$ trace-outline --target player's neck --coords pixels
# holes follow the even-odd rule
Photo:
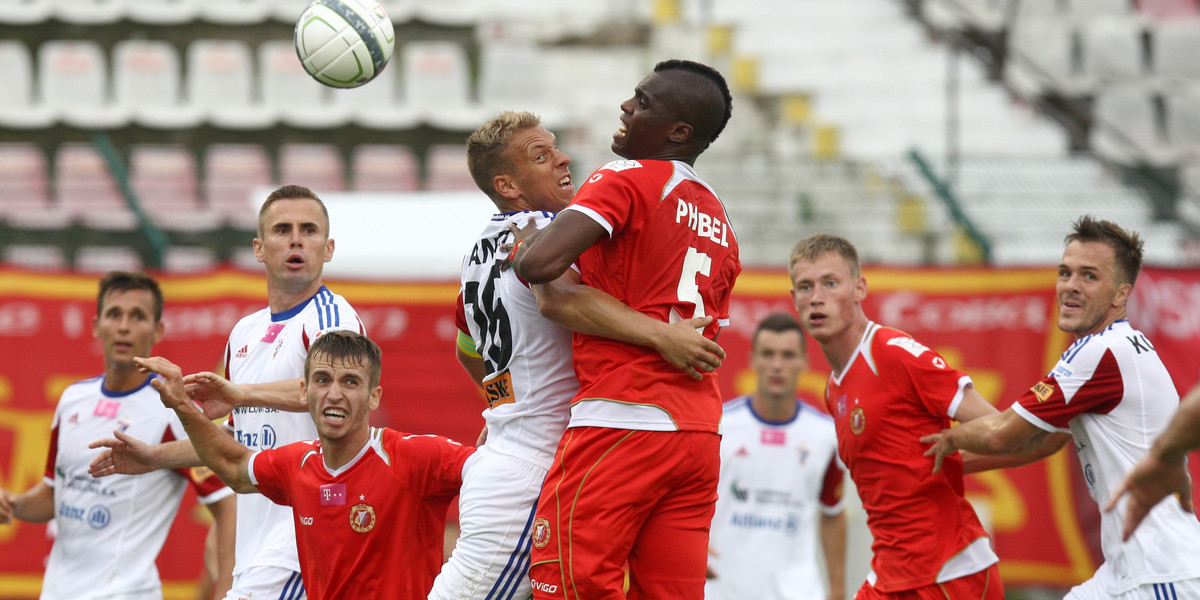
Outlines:
[[[794,396],[790,397],[778,396],[759,391],[751,396],[751,404],[755,413],[763,420],[770,422],[781,423],[789,421],[793,418],[798,410]]]
[[[286,285],[273,284],[268,280],[268,298],[270,311],[275,314],[284,312],[301,304],[314,296],[323,285],[322,280],[319,278],[314,281],[300,286],[293,287]]]
[[[370,437],[370,427],[366,427],[360,432],[356,432],[344,438],[334,440],[326,439],[321,439],[321,451],[325,465],[331,470],[340,469],[355,458],[369,441]]]
[[[869,323],[863,312],[859,309],[856,313],[855,318],[849,326],[832,338],[823,341],[818,340],[822,350],[834,373],[838,375],[842,374],[852,356],[860,343]]]
[[[136,389],[142,385],[147,379],[147,375],[139,372],[137,368],[131,365],[127,367],[124,365],[106,365],[104,383],[104,387],[107,391],[114,392],[128,392]]]

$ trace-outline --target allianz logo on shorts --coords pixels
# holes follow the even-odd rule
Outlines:
[[[58,512],[58,516],[61,518],[85,522],[94,529],[99,530],[106,528],[111,522],[111,512],[106,506],[98,504],[86,509],[63,503]]]

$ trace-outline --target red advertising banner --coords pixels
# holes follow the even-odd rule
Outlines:
[[[1054,327],[1054,269],[888,269],[867,269],[869,292],[865,310],[876,321],[908,331],[971,375],[982,393],[1002,408],[1050,369],[1070,340]],[[0,270],[0,340],[5,358],[0,369],[0,487],[19,493],[34,485],[43,475],[54,404],[66,385],[102,372],[102,354],[91,334],[97,277]],[[481,394],[463,373],[454,356],[456,282],[383,283],[332,281],[328,285],[355,305],[373,339],[384,349],[383,400],[373,422],[412,432],[441,434],[472,443],[483,425]],[[1005,585],[1070,585],[1088,578],[1098,565],[1098,512],[1087,493],[1073,452],[1065,451],[1036,465],[970,477],[969,492],[989,507]],[[164,340],[154,349],[191,372],[218,368],[228,331],[239,318],[266,305],[262,275],[230,271],[204,275],[159,277],[166,297]],[[1130,310],[1131,321],[1151,338],[1182,392],[1196,384],[1200,363],[1193,351],[1200,339],[1200,273],[1150,269],[1142,272]],[[792,311],[785,272],[744,272],[736,287],[731,326],[719,339],[728,354],[720,382],[728,397],[753,390],[754,378],[747,366],[751,333],[760,318],[774,311]],[[18,523],[0,527],[0,598],[35,598],[40,590],[42,566],[51,545],[44,525]],[[158,561],[167,599],[196,598],[205,511],[188,498]],[[810,345],[813,369],[801,378],[802,389],[819,397],[828,368],[815,344]]]

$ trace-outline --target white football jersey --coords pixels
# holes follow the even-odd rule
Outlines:
[[[1170,376],[1148,338],[1121,319],[1099,333],[1078,339],[1062,356],[1052,372],[1017,400],[1012,409],[1042,430],[1071,432],[1091,496],[1102,507],[1129,470],[1144,456],[1179,408],[1179,397]],[[1124,498],[1111,513],[1102,513],[1102,550],[1106,560],[1095,575],[1111,595],[1121,594],[1145,584],[1174,582],[1199,576],[1200,525],[1195,516],[1182,510],[1175,499],[1167,499],[1152,510],[1127,543],[1120,541],[1127,503]]]
[[[578,388],[572,364],[571,332],[540,315],[535,295],[512,269],[500,270],[498,259],[508,255],[498,247],[512,241],[509,224],[524,228],[531,220],[540,229],[549,224],[553,215],[546,212],[515,212],[494,215],[463,262],[461,296],[466,324],[487,367],[484,389],[493,406],[483,412],[488,430],[487,446],[496,452],[513,455],[548,469],[569,417],[569,405]]]
[[[706,583],[706,599],[822,600],[826,597],[816,555],[819,542],[818,511],[831,516],[843,510],[841,492],[845,474],[838,459],[836,432],[832,418],[797,400],[798,413],[787,423],[766,422],[754,412],[749,395],[726,402],[722,418],[721,467],[716,508],[710,531],[710,546],[714,551],[708,562],[717,576]]]
[[[171,526],[190,477],[202,502],[212,503],[234,493],[206,469],[160,470],[140,475],[115,475],[96,479],[88,474],[88,465],[102,449],[88,449],[89,442],[112,436],[115,429],[152,445],[188,437],[174,411],[164,407],[149,378],[142,386],[130,392],[116,393],[106,390],[103,376],[75,383],[65,390],[54,413],[46,483],[54,488],[55,525],[58,531],[46,567],[41,598],[45,600],[153,596],[161,598],[161,585],[155,562]]]
[[[316,295],[294,308],[275,315],[265,308],[240,320],[230,334],[225,356],[226,378],[237,384],[266,383],[303,377],[309,347],[318,336],[328,331],[344,329],[366,333],[357,315],[344,298],[323,286]],[[245,494],[238,497],[235,575],[253,566],[273,566],[300,571],[291,508],[277,504],[259,494]],[[291,443],[318,439],[316,428],[308,412],[286,412],[261,407],[240,407],[233,411],[226,424],[239,442],[254,450],[277,448]]]

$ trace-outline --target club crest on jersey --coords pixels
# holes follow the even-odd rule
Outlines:
[[[850,413],[850,428],[853,434],[858,435],[862,433],[865,427],[865,411],[860,407],[855,407]]]
[[[1054,391],[1054,387],[1044,382],[1039,382],[1031,388],[1032,393],[1036,396],[1039,402],[1044,402],[1050,398]]]
[[[539,516],[535,519],[532,534],[532,542],[535,547],[540,549],[546,547],[550,540],[551,530],[550,522],[547,518]]]
[[[887,345],[896,346],[905,350],[912,354],[914,357],[918,357],[925,352],[929,350],[929,348],[921,344],[912,338],[906,337],[896,337],[887,341]]]
[[[358,533],[366,533],[373,529],[376,522],[375,512],[373,507],[364,503],[360,503],[351,508],[349,520],[351,528]]]

